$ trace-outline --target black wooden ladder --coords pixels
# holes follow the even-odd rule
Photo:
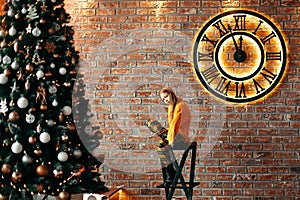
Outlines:
[[[170,148],[170,153],[171,159],[175,162],[173,162],[176,172],[173,182],[170,184],[162,184],[156,187],[161,188],[165,188],[166,196],[166,200],[171,200],[174,194],[176,188],[177,189],[183,189],[186,197],[187,197],[187,200],[192,200],[193,194],[193,188],[198,185],[199,185],[199,182],[194,182],[195,174],[196,151],[197,148],[197,142],[192,142],[187,149],[186,148],[178,165],[178,163],[173,151],[178,149],[174,149]],[[182,170],[189,154],[190,153],[191,155],[190,172],[189,177],[189,181],[185,181],[185,180],[182,174]]]

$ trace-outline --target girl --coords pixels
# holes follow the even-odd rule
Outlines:
[[[191,119],[191,113],[189,108],[185,102],[180,98],[178,98],[173,90],[169,88],[162,88],[160,91],[160,97],[162,102],[168,105],[168,123],[167,141],[168,145],[164,146],[159,145],[157,148],[158,153],[160,157],[162,169],[164,176],[165,183],[168,184],[172,183],[175,175],[175,171],[173,165],[169,152],[170,146],[174,149],[184,149],[188,147],[189,143],[189,130]]]

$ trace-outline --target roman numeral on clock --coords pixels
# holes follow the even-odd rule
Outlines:
[[[263,21],[260,20],[258,25],[252,33],[255,35],[256,35],[256,33],[263,22]]]
[[[262,91],[265,90],[254,78],[253,81],[253,82],[256,89],[257,94],[258,94]]]
[[[235,15],[237,16],[233,16],[235,20],[235,25],[234,30],[246,30],[246,15]]]
[[[244,98],[248,97],[246,95],[245,87],[243,81],[241,84],[238,82],[235,83],[236,87],[236,96],[234,97],[239,98]]]
[[[281,51],[277,52],[266,52],[266,58],[267,62],[269,60],[280,60],[281,62]]]
[[[263,44],[264,44],[269,41],[273,38],[277,36],[275,34],[273,31],[268,35],[266,36],[262,39],[261,40]]]
[[[215,66],[213,64],[213,66],[209,68],[202,72],[202,73],[208,84],[209,84],[215,79],[219,76],[219,73]]]
[[[231,81],[228,81],[226,78],[222,77],[220,78],[222,79],[220,79],[218,84],[216,88],[214,89],[218,90],[218,91],[226,96],[227,96],[227,94]]]
[[[208,53],[202,53],[198,52],[198,62],[201,61],[212,61],[213,59],[213,53],[212,52]]]
[[[214,45],[212,46],[216,46],[217,42],[217,41],[209,39],[206,35],[207,34],[205,34],[202,39],[201,41],[211,42],[210,43]]]
[[[264,68],[263,71],[266,73],[261,72],[261,75],[271,84],[274,79],[275,79],[277,75]]]
[[[220,37],[224,36],[227,32],[228,34],[228,31],[226,27],[224,25],[221,20],[218,20],[217,22],[212,25],[215,27],[219,30]]]

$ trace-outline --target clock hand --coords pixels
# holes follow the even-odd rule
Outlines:
[[[239,49],[242,50],[242,43],[243,39],[242,36],[240,36],[239,41],[240,41],[240,45]]]
[[[235,39],[232,33],[232,30],[229,24],[228,25],[228,30],[229,30],[234,43],[235,47],[238,52],[239,48]]]

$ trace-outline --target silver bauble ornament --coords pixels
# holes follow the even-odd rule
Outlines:
[[[75,149],[73,152],[73,156],[75,159],[79,159],[82,155],[82,151],[79,149]]]
[[[18,64],[17,60],[14,60],[11,65],[11,67],[13,70],[17,70],[19,67],[19,62]]]
[[[67,116],[71,114],[72,112],[72,108],[69,106],[64,106],[62,110],[63,114]]]
[[[26,118],[25,119],[27,123],[32,124],[35,120],[35,116],[32,114],[26,114]]]
[[[39,79],[43,77],[44,77],[44,72],[42,70],[38,70],[36,73],[37,78],[39,78]]]
[[[33,160],[29,155],[25,154],[22,158],[22,162],[25,164],[31,164]]]
[[[23,151],[23,147],[22,144],[17,141],[13,143],[11,147],[12,152],[16,154],[18,154],[22,152]]]
[[[66,68],[62,67],[59,69],[59,73],[62,75],[65,75],[67,72]]]
[[[12,60],[11,59],[8,55],[5,55],[2,59],[3,64],[10,64]]]
[[[13,25],[9,30],[9,34],[10,36],[14,36],[17,32],[17,31],[14,27]]]
[[[42,132],[39,137],[40,141],[43,143],[48,143],[49,142],[51,138],[50,139],[50,134],[47,132]]]
[[[8,81],[8,77],[3,74],[0,74],[0,84],[6,84]]]
[[[32,35],[36,37],[40,36],[41,32],[41,30],[37,27],[35,27],[32,31]]]
[[[28,105],[29,104],[27,99],[24,97],[20,97],[17,102],[18,107],[21,108],[26,108]]]
[[[60,152],[57,156],[57,157],[60,162],[64,162],[68,160],[68,154],[65,152]]]

